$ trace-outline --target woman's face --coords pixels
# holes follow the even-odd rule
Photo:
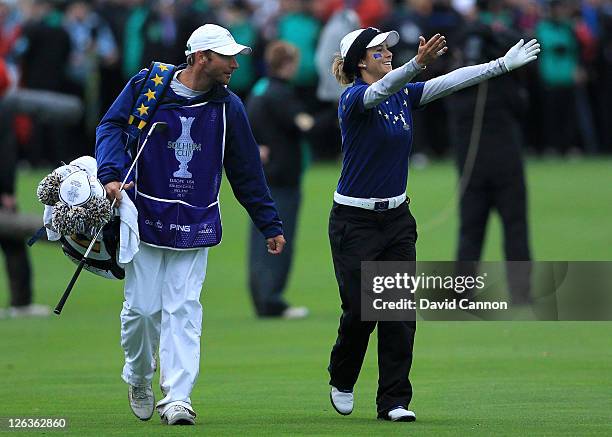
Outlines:
[[[377,81],[393,69],[391,63],[393,54],[389,50],[386,44],[382,44],[368,49],[366,51],[365,57],[361,60],[360,64],[363,77],[364,74],[371,75]]]

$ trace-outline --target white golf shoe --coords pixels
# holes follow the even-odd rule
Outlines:
[[[191,411],[185,407],[181,405],[174,405],[169,407],[167,411],[161,416],[162,423],[170,425],[194,425],[196,416],[195,412]]]
[[[334,408],[339,414],[344,415],[348,415],[352,413],[354,400],[353,392],[346,392],[338,390],[335,386],[331,386],[330,397],[331,403]]]
[[[51,315],[51,310],[49,306],[38,304],[30,304],[25,306],[10,307],[7,312],[8,317],[13,318],[38,317],[47,317]]]
[[[154,394],[150,385],[146,386],[134,386],[130,385],[128,391],[128,396],[131,409],[135,416],[139,418],[140,420],[145,421],[149,420],[153,415],[155,403]]]
[[[300,319],[306,318],[309,314],[308,308],[304,307],[288,307],[282,312],[281,317],[285,319],[291,320]]]
[[[379,414],[378,417],[379,419],[391,421],[396,422],[413,422],[416,420],[416,416],[414,412],[406,409],[402,407],[397,407],[383,414]]]

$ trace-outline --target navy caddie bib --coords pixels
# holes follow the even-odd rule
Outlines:
[[[133,199],[138,211],[138,222],[141,241],[152,245],[175,249],[190,249],[215,245],[220,242],[222,232],[218,197],[221,183],[226,123],[225,104],[221,102],[205,102],[189,106],[160,106],[153,120],[165,122],[169,125],[164,132],[152,134],[137,164],[136,183]]]

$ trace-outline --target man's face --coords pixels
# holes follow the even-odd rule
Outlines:
[[[239,65],[234,56],[223,55],[210,51],[209,51],[203,55],[207,57],[207,61],[203,70],[210,80],[224,85],[228,85],[230,81],[232,73],[239,67]]]

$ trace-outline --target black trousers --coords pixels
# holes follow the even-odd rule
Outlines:
[[[10,288],[10,305],[15,307],[28,305],[32,303],[31,273],[30,264],[25,242],[20,240],[0,239],[0,246],[4,252]]]
[[[8,238],[1,238],[0,247],[4,253],[10,292],[10,306],[25,306],[32,303],[31,268],[25,241]],[[9,105],[0,103],[0,155],[3,159],[0,163],[0,194],[13,195],[16,175],[15,171],[17,159],[17,144],[12,125],[14,114]],[[16,210],[5,208],[0,205],[0,209],[7,213],[16,213]]]
[[[378,324],[378,362],[379,370],[378,391],[376,400],[378,413],[382,414],[397,406],[407,407],[412,397],[412,387],[409,380],[416,322],[377,322],[361,320],[361,261],[416,261],[415,245],[417,238],[416,223],[406,203],[394,209],[379,212],[341,205],[334,203],[329,219],[329,235],[336,278],[338,283],[343,310],[336,342],[332,350],[328,370],[330,374],[330,384],[341,390],[352,390],[357,380],[363,362],[371,332]]]
[[[301,195],[299,187],[277,187],[271,186],[270,188],[280,216],[283,222],[283,230],[287,243],[282,253],[276,256],[271,256],[267,251],[265,241],[257,228],[252,225],[251,230],[249,256],[249,286],[252,298],[257,315],[261,317],[271,317],[280,316],[289,306],[283,297],[291,268],[296,238],[295,238]]]
[[[502,220],[505,257],[507,261],[527,261],[531,260],[528,238],[527,210],[526,189],[522,166],[517,166],[515,174],[509,175],[483,175],[472,178],[460,200],[460,222],[459,243],[457,251],[457,260],[470,262],[480,260],[484,237],[491,210],[497,210]],[[507,279],[512,302],[516,304],[524,304],[530,302],[530,288],[529,284],[530,270],[530,263],[512,263],[507,265]],[[474,265],[469,263],[462,266],[463,274],[474,274]]]

